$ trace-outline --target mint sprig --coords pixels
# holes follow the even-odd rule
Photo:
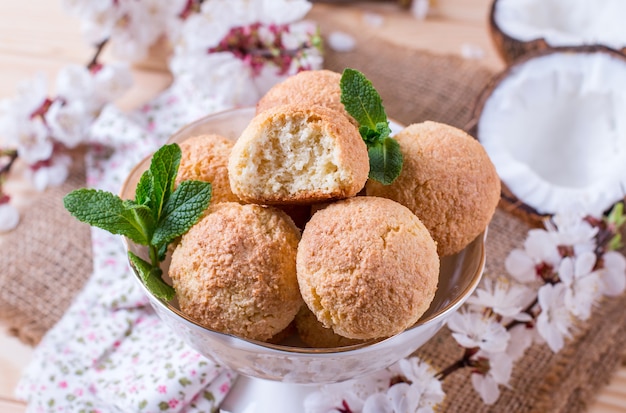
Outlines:
[[[359,132],[367,146],[370,166],[369,177],[386,185],[391,184],[400,174],[402,168],[403,158],[399,145],[396,140],[390,137],[391,131],[386,113],[379,94],[368,79],[359,71],[349,68],[344,70],[340,81],[341,95],[341,101],[347,112],[359,123]]]
[[[199,181],[182,181],[174,191],[175,180],[181,158],[181,149],[176,143],[162,146],[153,156],[149,169],[143,173],[136,187],[134,200],[122,200],[119,196],[104,191],[84,188],[72,191],[64,197],[64,207],[79,220],[117,235],[125,236],[137,244],[148,246],[150,261],[146,261],[129,251],[129,261],[140,276],[147,288],[156,296],[165,300],[171,300],[175,295],[174,289],[163,280],[160,262],[164,259],[168,244],[191,228],[199,219],[210,203],[212,188],[210,183]]]

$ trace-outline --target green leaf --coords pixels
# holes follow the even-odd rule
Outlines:
[[[158,298],[168,301],[174,298],[175,294],[175,290],[169,285],[162,280],[162,270],[157,267],[153,267],[151,264],[129,251],[128,253],[129,259],[133,267],[137,272],[150,292]]]
[[[398,143],[390,137],[391,131],[385,110],[382,104],[382,99],[370,81],[359,71],[352,69],[345,69],[340,80],[341,100],[346,110],[359,124],[359,133],[367,145],[370,165],[369,177],[386,185],[391,184],[399,175],[402,167],[403,159]]]
[[[135,203],[142,205],[151,206],[152,194],[152,180],[153,180],[151,171],[148,168],[142,175],[137,185],[135,192]]]
[[[176,144],[169,144],[161,147],[153,156],[149,170],[152,175],[152,189],[151,193],[152,197],[151,204],[155,220],[159,222],[164,205],[166,204],[173,190],[176,175],[181,158],[181,152],[180,147]]]
[[[372,84],[362,73],[356,70],[347,68],[343,72],[340,82],[341,94],[341,100],[347,112],[358,122],[360,126],[366,126],[373,130],[377,130],[377,123],[387,123],[387,116],[383,107],[381,97]]]
[[[140,221],[146,211],[141,211],[141,206],[134,205],[131,201],[124,201],[119,197],[111,193],[99,190],[82,188],[71,192],[64,197],[64,206],[72,215],[82,222],[84,222],[115,234],[126,236],[136,243],[143,245],[148,245],[148,236],[145,231],[144,223]]]
[[[370,168],[369,177],[386,185],[391,184],[400,174],[402,168],[403,158],[398,141],[388,137],[369,147],[368,152],[370,163]]]
[[[623,247],[622,238],[620,233],[618,233],[612,237],[607,246],[607,249],[613,251],[619,250]]]
[[[624,216],[624,206],[623,202],[618,202],[620,203],[615,204],[611,211],[606,219],[608,224],[614,226],[615,230],[618,231],[626,221],[626,216]]]
[[[170,242],[177,237],[187,232],[190,227],[198,222],[199,218],[209,205],[212,193],[212,188],[210,183],[201,181],[190,181],[182,181],[181,183],[170,197],[163,210],[161,220],[158,224],[151,241],[152,245],[159,246]]]
[[[132,265],[135,270],[144,281],[149,278],[151,269],[152,269],[152,265],[135,254],[129,251],[128,253],[129,259]]]

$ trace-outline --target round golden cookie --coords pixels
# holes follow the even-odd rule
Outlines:
[[[439,276],[439,260],[435,243],[422,223],[409,209],[389,199],[363,196],[340,201],[333,203],[318,211],[307,224],[303,232],[297,255],[297,276],[303,300],[322,324],[342,336],[354,339],[371,339],[391,336],[401,332],[415,323],[428,308],[435,294]]]
[[[179,143],[181,150],[181,160],[175,182],[176,185],[185,180],[200,180],[212,183],[212,193],[211,204],[231,201],[236,202],[240,200],[231,192],[228,176],[228,158],[232,149],[234,142],[222,136],[213,134],[192,137]]]
[[[365,187],[367,195],[378,196],[392,199],[406,206],[417,215],[428,229],[436,242],[440,256],[450,255],[460,251],[485,230],[494,213],[500,198],[500,181],[494,166],[480,143],[462,130],[443,124],[430,121],[409,126],[395,136],[403,152],[404,162],[400,176],[390,185],[386,186],[370,180]]]
[[[256,106],[257,113],[261,112],[274,107],[289,104],[296,104],[302,106],[307,106],[320,105],[337,111],[343,114],[352,123],[356,125],[357,123],[346,111],[344,106],[341,102],[341,91],[340,86],[341,74],[333,71],[321,69],[323,70],[310,70],[302,71],[273,86],[258,102]]]
[[[332,329],[325,327],[316,317],[306,305],[303,305],[297,314],[295,320],[295,326],[302,342],[311,347],[316,348],[331,348],[340,347],[358,344],[363,342],[363,340],[357,340],[344,337],[334,333]]]
[[[288,216],[275,208],[251,204],[245,205],[229,202],[217,204],[209,208],[209,213],[184,235],[173,253],[169,273],[176,291],[181,310],[208,328],[250,339],[268,340],[287,327],[294,318],[302,304],[297,282],[295,262],[300,233]]]
[[[338,112],[319,106],[304,107],[288,105],[273,108],[256,115],[241,134],[230,154],[228,168],[231,190],[243,201],[264,204],[309,204],[325,200],[338,199],[354,196],[364,187],[369,171],[369,160],[366,146],[357,129]]]

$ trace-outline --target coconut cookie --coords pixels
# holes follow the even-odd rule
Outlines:
[[[298,335],[304,344],[314,348],[331,348],[340,347],[358,344],[363,342],[363,340],[350,339],[337,334],[331,329],[324,326],[311,311],[306,305],[303,305],[295,319],[295,325]]]
[[[210,208],[209,213],[185,234],[173,253],[169,273],[176,291],[181,310],[208,328],[250,339],[267,340],[286,328],[294,318],[302,304],[296,276],[296,250],[301,234],[286,214],[274,208],[251,204],[245,205],[230,202],[218,204]]]
[[[192,137],[179,143],[181,150],[181,160],[175,182],[176,185],[185,180],[200,180],[212,183],[212,192],[211,205],[219,202],[240,201],[231,191],[228,176],[228,158],[232,149],[234,142],[224,137],[213,134]]]
[[[419,217],[437,243],[438,253],[442,256],[450,255],[460,251],[485,230],[493,215],[500,199],[500,181],[495,168],[481,144],[463,131],[448,125],[432,122],[426,122],[409,126],[395,136],[402,150],[404,161],[400,176],[390,185],[385,186],[377,182],[369,181],[366,187],[367,195],[389,198],[403,204]]]
[[[228,168],[231,191],[244,201],[263,204],[309,204],[320,201],[350,197],[355,195],[364,187],[369,171],[369,160],[366,146],[356,128],[344,116],[333,110],[319,106],[304,107],[288,105],[273,108],[256,115],[244,130],[234,146],[229,158]]]
[[[346,111],[341,101],[341,91],[340,86],[341,74],[328,70],[307,70],[298,73],[273,86],[259,101],[256,106],[257,113],[267,110],[274,107],[289,104],[295,104],[306,107],[316,105],[323,106],[338,111],[348,118],[353,124],[357,125],[357,123]]]
[[[439,260],[435,243],[426,228],[409,209],[391,200],[377,197],[356,197],[333,203],[315,213],[303,232],[297,255],[297,271],[298,281],[304,301],[322,324],[342,336],[354,339],[371,339],[391,336],[401,332],[415,323],[428,308],[435,294],[439,276]]]

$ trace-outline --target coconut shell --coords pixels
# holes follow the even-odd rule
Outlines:
[[[532,59],[558,52],[585,53],[607,53],[613,56],[626,60],[626,55],[622,54],[618,51],[604,46],[595,45],[593,46],[583,46],[561,47],[539,49],[526,53],[512,64],[498,74],[494,75],[479,95],[476,101],[470,122],[463,128],[467,133],[480,141],[479,136],[480,132],[478,126],[485,104],[500,84],[513,72],[520,66]],[[514,194],[507,186],[504,182],[501,182],[501,195],[499,207],[522,219],[530,225],[534,227],[543,227],[545,221],[552,215],[539,213],[535,208],[525,203]]]
[[[506,64],[511,64],[526,54],[536,52],[557,48],[548,44],[545,39],[541,38],[528,41],[524,41],[516,39],[505,33],[495,20],[495,11],[497,6],[498,0],[493,0],[489,14],[489,26],[491,38],[497,51]],[[626,56],[626,46],[617,52]],[[572,45],[572,47],[587,47],[582,45]]]

